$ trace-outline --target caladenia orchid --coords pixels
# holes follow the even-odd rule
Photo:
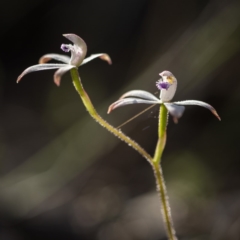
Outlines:
[[[133,90],[126,93],[121,96],[120,99],[109,106],[108,113],[117,108],[123,106],[131,104],[137,104],[141,103],[148,104],[157,104],[164,105],[172,116],[175,123],[177,123],[179,118],[183,115],[185,108],[184,106],[191,105],[196,105],[201,106],[208,109],[220,120],[220,118],[215,109],[210,105],[204,102],[195,100],[189,100],[173,102],[170,102],[174,96],[176,91],[177,85],[177,80],[171,72],[167,71],[163,71],[163,72],[159,74],[161,78],[156,83],[157,88],[160,90],[160,98],[157,98],[156,96],[149,92],[141,90]]]
[[[164,71],[158,75],[160,75],[160,79],[156,83],[157,88],[160,90],[160,96],[158,99],[156,96],[149,92],[141,90],[133,90],[126,93],[121,96],[120,99],[109,106],[108,113],[117,108],[120,107],[131,104],[138,104],[142,103],[147,104],[159,104],[160,106],[159,116],[158,133],[158,141],[155,150],[154,156],[151,162],[150,162],[152,166],[156,180],[157,190],[159,192],[161,204],[162,213],[166,227],[167,232],[170,240],[175,240],[177,239],[173,225],[171,214],[170,206],[168,200],[166,188],[164,180],[160,163],[163,151],[165,146],[166,140],[166,131],[168,116],[168,112],[172,116],[175,123],[177,123],[179,118],[183,115],[185,108],[184,106],[191,105],[196,105],[201,106],[208,109],[220,120],[220,118],[215,109],[210,105],[204,102],[195,100],[189,100],[173,102],[170,102],[174,96],[177,88],[177,80],[171,72],[167,71]]]
[[[54,77],[54,81],[57,86],[61,85],[60,84],[61,78],[64,73],[72,69],[76,69],[80,66],[85,64],[90,61],[96,58],[99,58],[106,61],[110,64],[111,64],[111,60],[109,56],[107,54],[103,53],[91,55],[90,57],[86,58],[85,58],[87,51],[87,46],[83,39],[82,39],[78,36],[74,34],[64,34],[63,36],[69,40],[73,43],[73,45],[69,44],[63,44],[61,45],[61,49],[65,52],[71,52],[71,58],[67,55],[57,54],[53,53],[47,54],[41,57],[39,61],[39,64],[31,66],[22,72],[22,74],[18,77],[17,82],[17,83],[21,80],[23,76],[31,72],[38,71],[54,69],[59,69],[55,72]],[[61,64],[50,63],[46,64],[45,63],[51,60],[56,60],[62,62]]]
[[[37,71],[54,69],[58,69],[54,75],[54,81],[57,86],[61,85],[60,84],[61,78],[64,73],[70,70],[71,75],[73,84],[76,90],[80,96],[82,100],[84,105],[89,113],[98,123],[120,139],[125,142],[134,149],[141,155],[149,162],[152,162],[152,157],[140,146],[134,141],[127,136],[119,130],[111,125],[101,118],[95,109],[88,95],[84,89],[78,72],[78,67],[98,57],[106,61],[111,65],[111,61],[110,56],[104,53],[94,54],[87,58],[85,58],[87,51],[87,46],[85,42],[78,36],[74,34],[64,34],[63,36],[69,40],[74,44],[62,44],[61,49],[65,52],[71,52],[71,57],[66,55],[54,54],[53,53],[42,56],[39,61],[39,64],[32,66],[23,71],[21,75],[18,77],[17,82],[21,80],[23,76],[31,72]],[[57,64],[45,63],[52,59],[62,62],[64,64]]]

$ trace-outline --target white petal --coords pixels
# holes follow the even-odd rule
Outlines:
[[[175,94],[177,87],[177,80],[173,74],[171,72],[167,71],[163,71],[163,72],[159,74],[162,78],[162,81],[170,84],[171,85],[167,88],[169,89],[162,89],[160,93],[160,99],[164,102],[166,102],[171,101]]]
[[[80,66],[83,61],[84,57],[85,58],[87,51],[87,46],[83,39],[78,36],[74,34],[64,34],[63,36],[69,40],[74,43],[74,45],[71,49],[71,57],[70,64],[75,66],[78,67]]]
[[[60,86],[60,83],[62,75],[66,72],[73,68],[75,68],[75,66],[69,65],[62,67],[57,70],[54,75],[54,83],[58,86]]]
[[[176,105],[177,104],[171,103],[164,103],[164,104],[168,110],[169,112],[173,117],[174,122],[177,123],[179,118],[182,117],[183,113],[185,109],[185,107]]]
[[[39,63],[42,64],[47,62],[53,59],[54,60],[55,60],[68,64],[70,61],[70,57],[66,55],[57,54],[51,53],[52,54],[47,54],[43,56],[39,59]]]
[[[155,96],[151,93],[143,90],[133,90],[131,91],[130,91],[122,95],[120,98],[121,99],[129,97],[136,97],[148,100],[154,101],[158,101],[160,103],[162,102]]]
[[[72,42],[80,48],[85,52],[87,52],[87,46],[84,40],[80,37],[75,34],[63,34],[63,36]]]
[[[23,76],[27,74],[35,71],[48,70],[53,69],[57,69],[62,67],[69,66],[65,64],[37,64],[39,65],[34,65],[24,70],[21,74],[17,79],[17,83],[21,80]]]
[[[112,63],[111,59],[108,54],[102,53],[99,54],[94,54],[90,56],[89,57],[84,59],[81,65],[85,64],[90,61],[96,58],[99,58],[103,60],[109,62],[107,63],[111,65]]]
[[[209,109],[220,121],[221,119],[214,108],[210,105],[204,102],[195,100],[184,100],[186,101],[183,101],[173,102],[178,105],[195,105],[203,107]]]
[[[120,107],[131,104],[137,104],[141,103],[148,104],[155,104],[160,102],[146,100],[135,98],[127,98],[125,99],[121,99],[117,101],[110,105],[108,109],[108,113],[109,113],[113,110],[119,107]]]

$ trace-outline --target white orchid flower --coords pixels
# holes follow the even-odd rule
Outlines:
[[[173,117],[174,122],[177,123],[179,118],[183,115],[185,108],[184,106],[191,105],[195,105],[203,107],[208,109],[220,120],[221,120],[215,109],[210,105],[204,102],[195,100],[189,100],[173,102],[170,102],[174,96],[177,88],[177,80],[171,72],[167,71],[163,71],[163,72],[159,74],[161,78],[156,82],[156,86],[160,91],[160,98],[158,98],[151,93],[146,91],[140,90],[133,90],[126,93],[120,97],[120,99],[109,106],[108,113],[117,108],[120,107],[131,104],[137,104],[141,103],[150,104],[164,104],[168,111]]]
[[[53,53],[47,54],[41,57],[39,61],[39,64],[35,65],[32,66],[24,70],[17,80],[17,83],[21,80],[23,76],[31,72],[37,71],[55,69],[59,69],[55,72],[54,77],[54,81],[57,86],[61,85],[60,84],[61,78],[63,74],[73,68],[77,68],[82,65],[94,59],[99,57],[101,59],[108,62],[110,64],[111,64],[111,60],[108,54],[102,53],[91,55],[90,57],[86,58],[85,58],[87,51],[87,46],[83,39],[78,36],[74,34],[64,34],[63,36],[72,42],[74,44],[63,44],[61,45],[61,49],[65,52],[71,52],[71,59],[70,57],[66,55],[56,54]],[[64,63],[61,63],[63,64],[45,63],[53,59]]]

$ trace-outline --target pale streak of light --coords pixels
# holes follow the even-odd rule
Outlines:
[[[154,104],[149,107],[145,109],[131,118],[126,121],[117,127],[117,128],[121,128],[123,126],[136,118],[150,109],[157,105],[158,104]]]
[[[146,127],[141,130],[144,131],[150,127],[151,126],[146,126]]]

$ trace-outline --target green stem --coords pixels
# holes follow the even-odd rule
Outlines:
[[[165,146],[166,140],[166,130],[167,124],[168,112],[164,104],[161,104],[160,106],[159,117],[158,140],[153,160],[154,163],[160,163],[162,154]]]
[[[160,164],[155,162],[153,165],[153,169],[156,181],[157,188],[157,192],[159,193],[161,204],[161,210],[165,225],[169,240],[177,240],[177,238],[175,234],[175,231],[173,226],[173,222],[171,216],[171,211],[168,199],[165,182],[164,181],[162,170]]]
[[[160,196],[161,206],[162,206],[161,210],[166,227],[167,232],[168,234],[169,240],[177,240],[176,236],[175,235],[175,231],[173,226],[173,222],[171,216],[171,211],[168,199],[166,188],[162,171],[160,164],[162,154],[165,146],[166,140],[166,131],[168,116],[168,112],[163,103],[160,107],[159,118],[158,139],[158,140],[153,160],[153,169],[156,181],[157,189],[158,192]]]
[[[152,165],[152,157],[141,147],[135,142],[128,137],[123,133],[117,129],[112,126],[100,117],[99,115],[92,104],[90,99],[84,89],[81,83],[81,81],[78,72],[76,68],[72,68],[74,69],[71,69],[71,73],[73,84],[76,90],[80,96],[86,108],[89,113],[98,123],[116,136],[123,141],[136,150],[141,155]]]
[[[159,193],[162,206],[162,212],[169,238],[169,240],[177,240],[173,226],[171,218],[170,209],[167,197],[166,189],[163,177],[161,168],[159,164],[163,150],[165,145],[166,137],[167,114],[167,110],[163,104],[160,108],[159,127],[159,140],[157,144],[155,154],[153,158],[141,147],[135,142],[128,137],[120,131],[109,124],[99,116],[86,92],[85,91],[81,83],[80,77],[79,77],[77,69],[71,69],[71,74],[74,87],[80,96],[86,108],[91,116],[102,126],[133,148],[149,162],[153,168],[154,174],[156,179],[157,189]]]

